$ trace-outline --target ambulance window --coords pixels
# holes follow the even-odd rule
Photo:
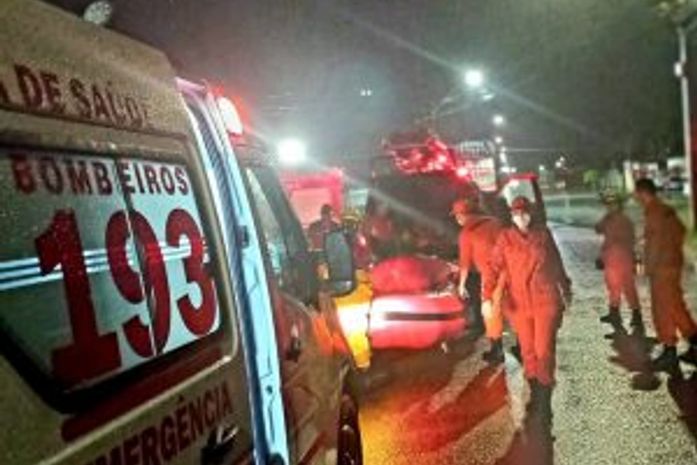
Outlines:
[[[117,159],[79,154],[0,148],[0,232],[3,238],[0,255],[0,337],[11,344],[9,358],[22,361],[17,366],[50,381],[51,388],[61,395],[79,392],[136,369],[140,370],[181,350],[195,350],[196,345],[219,329],[221,317],[214,278],[209,271],[211,256],[189,171],[183,164],[131,158]]]
[[[264,237],[264,241],[266,245],[266,253],[274,275],[281,287],[287,290],[292,287],[289,256],[282,229],[272,207],[269,203],[267,198],[256,177],[252,176],[249,179],[250,189],[255,206],[258,219]]]
[[[306,302],[313,296],[313,281],[314,271],[302,230],[286,199],[274,173],[269,168],[263,167],[247,168],[246,173],[260,225],[266,239],[267,251],[272,268],[281,288],[290,293],[300,300]]]

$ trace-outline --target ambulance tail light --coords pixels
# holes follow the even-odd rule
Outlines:
[[[220,95],[216,97],[216,104],[220,113],[224,127],[230,136],[237,137],[241,137],[244,132],[243,124],[237,108],[231,99],[225,96]]]

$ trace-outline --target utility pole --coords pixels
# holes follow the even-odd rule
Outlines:
[[[697,192],[697,178],[695,170],[697,164],[696,155],[693,145],[691,130],[690,87],[690,83],[688,43],[688,39],[691,26],[690,23],[681,23],[676,28],[679,58],[676,67],[676,73],[680,81],[683,128],[683,144],[685,156],[685,163],[687,178],[689,189],[689,214],[688,218],[690,229],[695,230],[697,215],[697,202],[694,200]]]
[[[689,207],[689,225],[691,230],[696,230],[697,214],[697,151],[693,145],[692,134],[692,123],[690,103],[690,80],[691,76],[690,68],[694,68],[689,51],[689,38],[691,33],[697,25],[697,0],[663,0],[654,2],[658,14],[670,20],[675,27],[678,45],[678,61],[675,67],[675,72],[680,81],[683,128],[683,143],[685,155],[685,165],[689,191],[688,195]]]
[[[453,102],[453,98],[452,96],[453,90],[452,90],[432,108],[430,115],[430,121],[431,129],[436,133],[438,133],[439,127],[438,129],[439,115],[440,111],[447,105]]]

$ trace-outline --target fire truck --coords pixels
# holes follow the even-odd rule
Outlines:
[[[304,229],[308,228],[311,223],[319,218],[320,210],[323,205],[330,205],[338,217],[342,214],[344,205],[344,192],[345,186],[343,169],[334,167],[321,171],[286,171],[281,173],[281,182],[296,213]]]

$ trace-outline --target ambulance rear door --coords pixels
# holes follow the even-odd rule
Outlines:
[[[42,3],[25,0],[5,0],[0,3],[0,257],[0,421],[0,463],[18,465],[41,463],[96,465],[249,463],[255,459],[255,445],[251,417],[248,376],[240,334],[235,284],[227,263],[211,191],[192,143],[189,123],[170,65],[162,54],[138,43],[92,26]]]

